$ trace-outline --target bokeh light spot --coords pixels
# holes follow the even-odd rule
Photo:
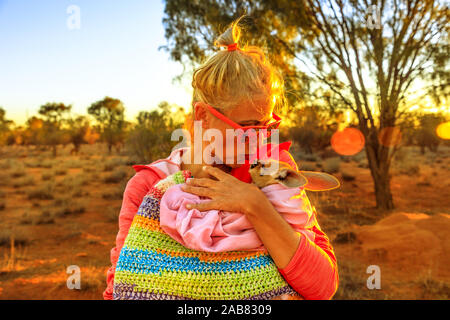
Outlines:
[[[382,129],[381,130],[378,136],[380,144],[381,144],[386,147],[391,147],[399,145],[401,141],[402,137],[401,131],[399,127],[386,127]]]
[[[365,139],[363,135],[359,129],[353,128],[348,127],[340,131],[335,132],[331,138],[331,145],[334,151],[342,155],[353,155],[361,151],[364,147],[365,143]]]
[[[443,139],[448,140],[450,139],[450,121],[439,124],[438,127],[437,125],[436,132],[437,136]]]

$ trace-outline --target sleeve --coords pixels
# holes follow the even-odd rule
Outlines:
[[[158,182],[160,179],[156,173],[151,170],[141,170],[134,175],[128,182],[125,189],[121,208],[119,216],[119,231],[116,238],[116,246],[112,248],[110,254],[111,266],[107,272],[106,280],[107,284],[107,288],[103,293],[104,300],[112,300],[115,269],[119,256],[133,219],[138,210],[143,198],[154,184]]]
[[[295,290],[307,300],[316,300],[331,299],[337,290],[339,278],[338,274],[336,257],[327,237],[320,229],[314,226],[315,238],[314,243],[303,235],[300,235],[301,239],[297,250],[286,267],[282,269],[278,268],[279,271],[290,285]]]

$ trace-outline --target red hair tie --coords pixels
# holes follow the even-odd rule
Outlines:
[[[234,44],[227,45],[228,52],[229,51],[233,51],[238,49],[237,44],[238,43],[232,43]]]

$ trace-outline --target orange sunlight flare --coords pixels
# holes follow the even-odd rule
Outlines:
[[[365,139],[361,131],[355,128],[348,127],[340,131],[336,131],[331,138],[331,145],[334,151],[342,155],[353,155],[361,151],[364,147],[365,143]]]
[[[401,131],[400,128],[396,127],[384,127],[379,133],[378,137],[380,144],[381,144],[386,147],[391,147],[399,145],[401,141],[402,137]]]
[[[448,140],[450,139],[450,121],[439,124],[438,127],[437,125],[436,132],[437,136],[443,139]]]

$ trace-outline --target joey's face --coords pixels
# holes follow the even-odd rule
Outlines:
[[[301,187],[307,183],[307,179],[298,172],[294,170],[286,163],[280,161],[272,160],[264,161],[258,160],[251,165],[249,171],[253,182],[260,188],[273,184],[279,183],[289,188]]]

